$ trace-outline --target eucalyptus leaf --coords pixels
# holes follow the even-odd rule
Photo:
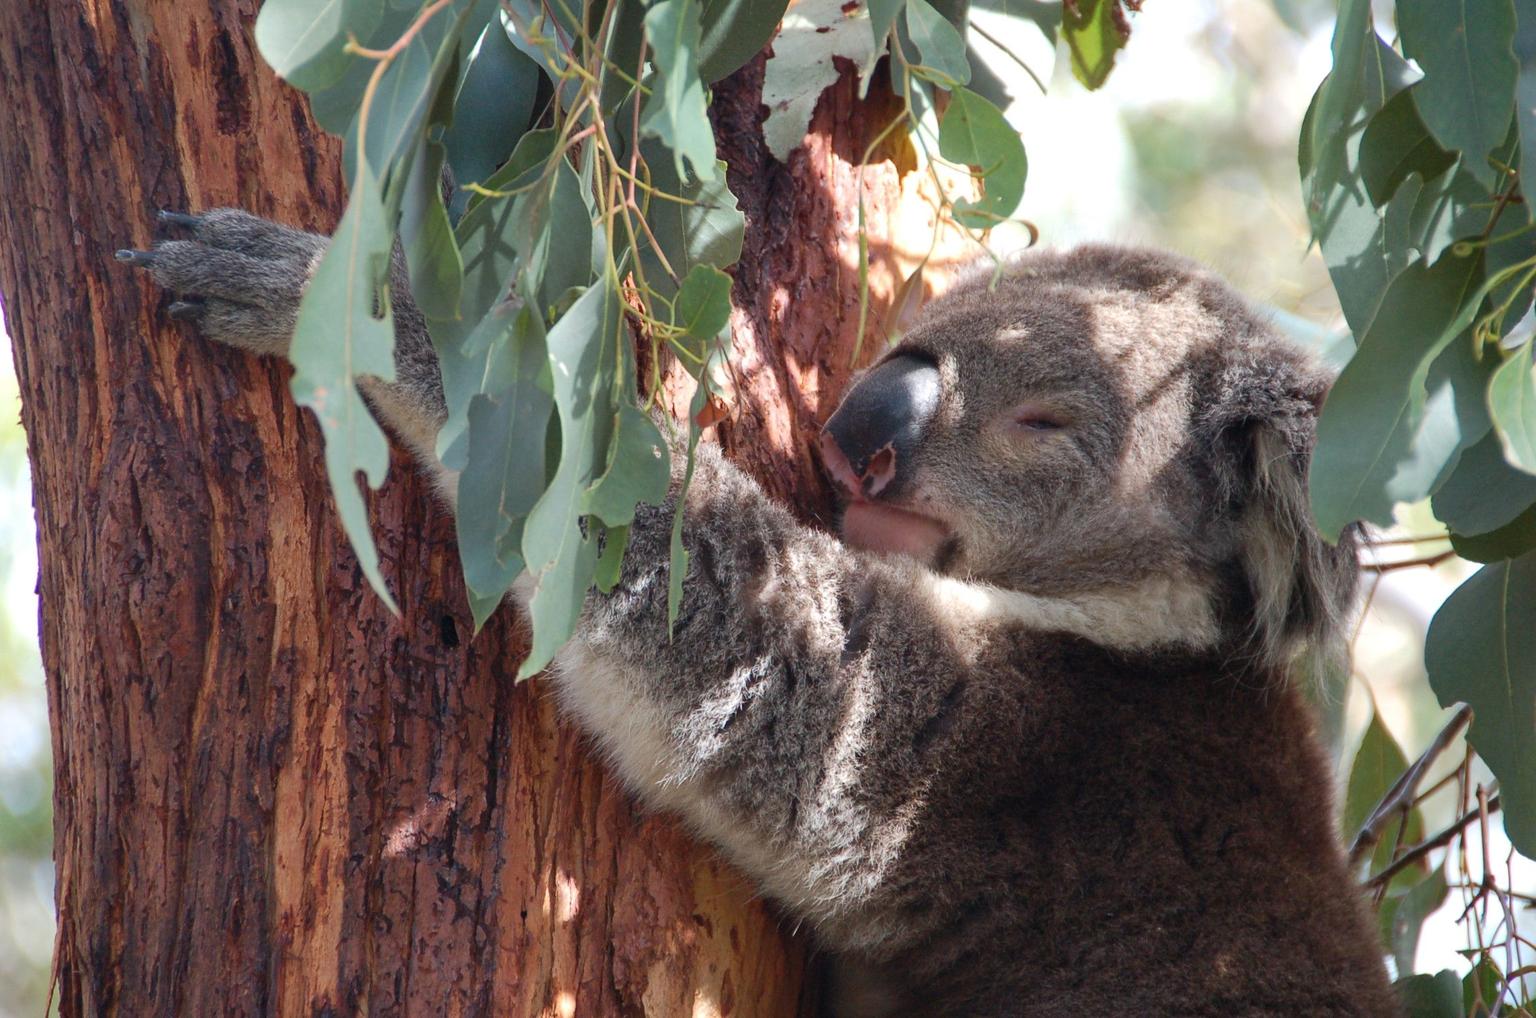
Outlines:
[[[346,72],[353,57],[344,50],[349,34],[365,39],[376,27],[385,11],[381,0],[268,0],[262,6],[255,24],[255,41],[262,56],[280,76],[296,87],[308,91],[323,89],[336,83]]]
[[[542,383],[547,376],[547,354],[539,318],[525,307],[518,312],[504,342],[491,353],[506,365],[493,393],[473,395],[468,410],[468,449],[466,466],[459,483],[456,510],[460,554],[468,588],[481,599],[503,596],[524,567],[521,549],[523,522],[544,489],[546,432],[553,409],[552,396]],[[477,614],[476,628],[485,620]]]
[[[375,60],[354,54],[345,54],[345,70],[336,81],[324,87],[310,90],[310,109],[317,123],[328,132],[339,135],[348,134],[359,109],[364,91],[375,67]],[[417,10],[401,10],[390,5],[383,13],[378,23],[370,33],[357,32],[365,48],[376,51],[388,48],[400,37],[414,19]]]
[[[699,48],[698,68],[705,81],[712,83],[724,78],[747,63],[772,40],[790,0],[704,0],[702,16],[702,37]]]
[[[457,316],[463,281],[463,264],[442,194],[441,171],[446,154],[442,144],[428,143],[418,147],[403,195],[399,231],[410,272],[411,294],[422,313],[429,318],[453,318]]]
[[[964,40],[959,31],[926,0],[907,0],[905,7],[905,22],[908,34],[917,48],[921,61],[913,68],[946,90],[969,83],[971,72]]]
[[[1372,698],[1372,717],[1353,760],[1347,784],[1343,816],[1343,830],[1347,839],[1353,839],[1373,813],[1377,805],[1408,766],[1408,760],[1400,745],[1382,721]],[[1409,812],[1399,835],[1399,826],[1396,822],[1382,835],[1371,856],[1370,873],[1379,872],[1392,861],[1399,836],[1403,846],[1409,846],[1424,838],[1425,824],[1421,810],[1414,809]],[[1408,869],[1392,880],[1393,887],[1400,889],[1423,880],[1422,873]]]
[[[608,527],[603,534],[603,545],[595,569],[594,581],[597,588],[603,594],[611,593],[621,578],[623,557],[628,544],[629,526]]]
[[[572,633],[593,580],[597,557],[596,544],[582,526],[581,516],[588,490],[606,466],[617,409],[615,365],[626,341],[621,300],[611,281],[600,278],[550,330],[546,342],[560,427],[560,451],[553,478],[526,518],[523,535],[523,555],[536,587],[529,606],[533,624],[533,646],[518,675],[523,678],[543,668]]]
[[[1310,468],[1309,482],[1313,511],[1321,532],[1330,540],[1336,539],[1343,527],[1358,520],[1389,524],[1393,506],[1399,501],[1416,501],[1429,494],[1462,444],[1460,434],[1446,434],[1456,421],[1454,395],[1447,380],[1437,396],[1449,414],[1426,414],[1431,398],[1424,386],[1436,357],[1468,327],[1481,300],[1482,256],[1460,257],[1449,251],[1430,269],[1414,262],[1393,279],[1352,360],[1332,387],[1319,421],[1317,446]],[[1427,415],[1438,427],[1423,429]]]
[[[326,468],[340,519],[365,576],[391,611],[399,612],[381,574],[356,475],[361,471],[372,488],[383,482],[390,461],[387,440],[367,409],[355,386],[360,375],[370,375],[384,381],[394,380],[394,328],[385,289],[392,242],[377,181],[366,165],[360,166],[344,214],[302,297],[289,355],[295,370],[290,385],[295,402],[313,409],[324,433]],[[382,317],[375,317],[376,302],[382,309]]]
[[[1375,206],[1384,205],[1408,175],[1415,172],[1423,180],[1433,180],[1455,163],[1456,155],[1440,147],[1421,120],[1413,100],[1416,85],[1394,95],[1370,119],[1360,140],[1359,159],[1362,179]]]
[[[655,142],[642,146],[642,153],[651,170],[652,190],[644,210],[645,219],[661,254],[645,239],[638,256],[646,284],[669,300],[683,280],[700,264],[725,269],[740,258],[745,231],[745,220],[728,186],[722,164],[713,180],[685,182],[677,176],[673,162],[663,155],[657,156]],[[676,275],[676,282],[667,271],[668,266]]]
[[[1486,566],[1457,589],[1434,616],[1426,639],[1425,660],[1432,689],[1444,708],[1465,701],[1475,712],[1466,737],[1498,779],[1505,827],[1516,849],[1528,857],[1536,857],[1536,741],[1530,734],[1536,727],[1536,625],[1536,552]]]
[[[659,139],[673,152],[678,178],[685,178],[684,159],[698,179],[708,181],[714,179],[716,154],[713,131],[707,112],[707,103],[698,70],[699,52],[701,34],[699,0],[657,0],[645,13],[645,26],[657,72],[652,81],[654,89],[643,105],[641,133]]]
[[[1404,53],[1424,69],[1425,79],[1414,91],[1414,101],[1426,126],[1445,149],[1463,152],[1466,170],[1482,185],[1492,188],[1498,174],[1485,158],[1505,139],[1514,111],[1514,92],[1519,67],[1512,47],[1516,26],[1513,0],[1459,0],[1454,4],[1437,0],[1398,0],[1396,10]]]
[[[1432,507],[1435,516],[1456,534],[1467,535],[1487,534],[1507,525],[1536,501],[1536,478],[1513,468],[1506,462],[1499,437],[1490,432],[1462,454],[1452,474],[1433,496]]]
[[[1447,884],[1442,871],[1437,869],[1408,889],[1388,894],[1378,909],[1378,918],[1384,943],[1393,956],[1399,972],[1412,971],[1422,928],[1424,921],[1444,903],[1448,893]]]
[[[885,46],[889,33],[897,18],[906,4],[906,0],[868,0],[866,5],[868,12],[874,45],[877,51]]]
[[[674,300],[672,325],[682,330],[682,335],[674,341],[684,347],[693,359],[684,358],[684,366],[696,376],[702,369],[709,345],[728,325],[731,309],[730,296],[733,280],[729,275],[709,265],[699,264],[692,268],[680,287]]]
[[[454,195],[454,214],[463,215],[471,193],[461,187],[464,183],[482,183],[508,159],[532,119],[542,72],[528,56],[513,46],[498,17],[487,24],[470,55],[458,89],[453,120],[443,137],[448,163],[460,188]]]
[[[1511,465],[1528,474],[1536,474],[1536,377],[1533,373],[1532,352],[1536,342],[1527,341],[1514,351],[1496,371],[1488,387],[1488,406],[1503,447],[1505,459]]]
[[[611,527],[625,526],[633,521],[637,503],[658,504],[665,498],[670,478],[669,451],[664,438],[650,417],[627,401],[619,403],[617,422],[609,449],[606,470],[587,493],[583,509]]]
[[[1471,535],[1451,534],[1451,543],[1458,556],[1472,562],[1489,563],[1520,557],[1536,548],[1536,504],[1532,504],[1508,523],[1490,532]]]
[[[1065,7],[1060,26],[1060,34],[1068,50],[1074,75],[1089,90],[1100,88],[1108,78],[1119,50],[1125,45],[1126,40],[1117,23],[1117,15],[1123,16],[1119,9],[1119,0],[1078,0],[1075,4]]]
[[[994,226],[1015,212],[1022,197],[1027,171],[1025,150],[1018,134],[995,106],[974,92],[961,88],[954,91],[940,125],[939,152],[946,160],[978,167],[985,197],[978,201],[963,199],[955,203],[955,220],[965,226],[983,228]]]
[[[1398,979],[1394,984],[1394,989],[1403,1005],[1406,1018],[1466,1018],[1462,1005],[1462,992],[1461,981],[1451,969],[1445,969],[1434,975],[1417,974]]]

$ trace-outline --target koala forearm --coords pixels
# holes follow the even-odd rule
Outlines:
[[[990,694],[986,683],[975,679],[967,640],[913,640],[914,618],[936,610],[926,573],[909,565],[854,553],[829,536],[802,527],[711,447],[702,447],[684,515],[684,542],[691,556],[676,627],[668,635],[667,600],[672,504],[639,509],[619,585],[609,596],[591,594],[581,628],[557,660],[559,697],[608,752],[627,784],[653,804],[679,812],[797,913],[839,928],[842,946],[861,935],[859,916],[879,896],[884,872],[901,852],[910,821],[958,753],[954,742],[973,736]]]

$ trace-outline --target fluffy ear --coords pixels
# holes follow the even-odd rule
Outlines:
[[[1298,357],[1274,357],[1272,351],[1268,357],[1244,357],[1226,366],[1216,381],[1203,431],[1222,514],[1235,532],[1235,557],[1253,602],[1253,648],[1265,661],[1283,668],[1303,653],[1320,663],[1346,654],[1344,630],[1353,607],[1358,580],[1357,527],[1349,527],[1335,546],[1324,541],[1315,529],[1308,500],[1307,473],[1316,436],[1316,419],[1331,382],[1331,375]]]

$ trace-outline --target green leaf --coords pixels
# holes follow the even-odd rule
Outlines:
[[[385,181],[397,163],[408,156],[421,139],[431,112],[446,84],[458,50],[462,25],[475,7],[475,0],[458,0],[452,7],[428,20],[384,72],[370,106],[365,141],[368,159],[375,175]],[[355,141],[355,124],[351,133]]]
[[[1536,180],[1536,11],[1532,10],[1527,1],[1517,6],[1517,29],[1514,41],[1514,50],[1519,63],[1519,70],[1516,82],[1516,125],[1519,136],[1519,166],[1520,180],[1527,182]],[[1536,191],[1528,185],[1525,190]]]
[[[1320,531],[1334,541],[1345,526],[1360,519],[1387,524],[1398,501],[1416,501],[1428,495],[1461,445],[1461,435],[1445,435],[1447,428],[1454,430],[1455,402],[1448,379],[1437,394],[1440,408],[1450,414],[1425,414],[1431,397],[1424,387],[1435,359],[1468,326],[1481,300],[1481,256],[1460,258],[1449,252],[1428,269],[1415,262],[1393,279],[1356,353],[1331,390],[1318,423],[1318,440],[1309,475],[1312,506]],[[1425,430],[1426,416],[1440,426]]]
[[[1516,26],[1512,0],[1397,0],[1397,15],[1404,53],[1424,69],[1425,79],[1414,92],[1414,101],[1426,126],[1446,149],[1463,152],[1466,169],[1485,187],[1492,187],[1498,175],[1485,158],[1505,139],[1514,110],[1514,93],[1518,68],[1512,45]]]
[[[411,294],[422,313],[429,318],[453,318],[457,316],[463,281],[463,264],[448,213],[442,198],[441,171],[446,152],[440,144],[426,143],[418,147],[402,199],[400,237],[410,272]]]
[[[1398,979],[1393,985],[1403,1005],[1407,1018],[1466,1018],[1462,1006],[1462,991],[1461,982],[1452,970],[1446,969],[1434,975],[1420,974]]]
[[[681,603],[683,582],[686,576],[690,556],[682,541],[686,502],[685,493],[689,490],[693,476],[700,430],[697,423],[701,414],[709,402],[709,390],[706,373],[695,390],[689,413],[689,429],[683,481],[674,508],[670,545],[668,603],[668,629],[670,634],[676,622]]]
[[[1490,563],[1519,557],[1536,548],[1536,505],[1532,505],[1522,512],[1511,522],[1489,533],[1463,536],[1452,532],[1451,541],[1453,548],[1459,556],[1473,562]]]
[[[296,370],[290,383],[294,401],[315,411],[325,437],[325,462],[338,513],[365,576],[392,611],[399,611],[382,578],[356,476],[361,470],[370,486],[378,488],[388,470],[388,442],[356,391],[357,378],[365,374],[387,381],[394,380],[393,321],[387,300],[381,300],[382,317],[375,317],[375,301],[385,290],[392,241],[376,179],[361,165],[342,218],[302,297],[289,356]]]
[[[595,584],[601,593],[608,594],[616,587],[621,577],[623,556],[628,544],[629,526],[606,528],[602,549],[595,568]]]
[[[770,111],[762,128],[765,144],[776,159],[784,163],[804,138],[820,94],[839,77],[833,58],[841,56],[860,68],[872,66],[875,51],[864,5],[845,5],[839,0],[802,0],[785,12],[779,34],[773,39],[773,54],[766,63],[761,103]]]
[[[914,70],[946,90],[969,83],[971,70],[967,57],[965,41],[958,30],[925,0],[907,0],[905,11],[906,28],[920,54],[920,64],[912,66]]]
[[[588,204],[588,191],[569,162],[561,158],[553,173],[515,200],[512,216],[517,225],[514,243],[519,264],[519,291],[529,298],[538,300],[540,313],[548,315],[550,309],[569,289],[586,286],[592,279],[593,212]]]
[[[1435,517],[1457,534],[1474,535],[1489,533],[1509,524],[1536,500],[1536,478],[1514,469],[1506,462],[1499,437],[1491,432],[1466,450],[1459,459],[1454,471],[1433,496],[1432,507]]]
[[[608,460],[604,474],[587,493],[584,510],[611,527],[626,526],[633,521],[636,503],[658,504],[665,498],[670,478],[670,463],[667,445],[655,423],[650,417],[628,402],[621,402],[618,407],[618,419],[608,453]]]
[[[471,54],[456,96],[453,121],[443,137],[448,163],[460,188],[454,195],[454,213],[461,216],[472,193],[462,189],[462,184],[484,182],[506,161],[532,120],[541,72],[532,60],[513,46],[498,18],[489,23]]]
[[[747,63],[772,40],[788,5],[788,0],[704,0],[702,16],[702,37],[699,49],[698,68],[705,81],[711,83],[724,78]]]
[[[255,26],[255,40],[260,53],[279,75],[297,88],[312,92],[335,84],[347,70],[352,57],[344,51],[349,33],[360,38],[368,37],[383,15],[384,5],[380,0],[268,0],[261,7]]]
[[[954,91],[940,126],[939,153],[947,160],[980,168],[985,194],[980,201],[962,200],[955,203],[955,219],[963,225],[976,228],[995,226],[1015,211],[1022,197],[1027,171],[1025,151],[1018,134],[995,106],[977,94],[962,88]]]
[[[1436,870],[1405,891],[1388,895],[1379,906],[1378,917],[1384,944],[1392,954],[1399,972],[1412,972],[1423,922],[1443,904],[1447,896],[1447,886],[1443,873]]]
[[[1462,979],[1462,1011],[1469,1018],[1491,1018],[1494,1005],[1500,1000],[1505,983],[1499,967],[1485,954]]]
[[[693,267],[683,282],[674,300],[674,314],[672,324],[684,332],[677,341],[693,356],[693,360],[684,359],[684,366],[696,376],[703,366],[709,345],[728,325],[731,310],[730,295],[733,282],[731,277],[713,266],[700,264]]]
[[[1347,785],[1342,828],[1347,838],[1352,840],[1360,831],[1386,793],[1408,766],[1408,761],[1399,744],[1382,722],[1372,700],[1373,716],[1354,758]],[[1371,872],[1378,872],[1392,861],[1399,825],[1394,821],[1378,842],[1372,854]],[[1425,825],[1421,811],[1415,809],[1409,812],[1407,827],[1402,831],[1403,846],[1411,845],[1422,839]],[[1401,886],[1416,883],[1423,878],[1421,873],[1405,871],[1400,878],[1394,878],[1393,886]]]
[[[310,93],[310,109],[320,127],[334,134],[346,136],[358,111],[364,91],[375,66],[374,60],[347,53],[344,73],[334,83]],[[358,35],[364,46],[372,50],[385,49],[394,43],[414,19],[416,10],[400,10],[391,5],[386,8],[378,24],[371,33]]]
[[[891,28],[905,5],[906,0],[868,0],[867,5],[872,35],[876,51],[884,47]]]
[[[596,542],[583,530],[581,517],[588,490],[606,465],[617,411],[615,366],[625,343],[622,304],[611,281],[605,277],[589,288],[548,333],[547,347],[560,426],[560,452],[554,476],[525,521],[522,546],[528,570],[536,585],[529,609],[533,624],[533,645],[518,674],[523,678],[545,667],[573,631],[593,579],[597,558]]]
[[[429,319],[428,326],[438,355],[448,416],[437,437],[437,455],[449,469],[462,469],[468,452],[464,439],[470,397],[483,391],[487,354],[496,338],[509,327],[509,317],[495,322],[486,316],[493,306],[510,296],[517,265],[517,241],[524,222],[518,218],[516,201],[508,196],[471,201],[455,232],[464,270],[458,319]],[[539,175],[554,152],[555,132],[542,130],[525,133],[509,161],[486,185],[512,190],[530,185]]]
[[[460,554],[468,587],[479,600],[502,598],[524,566],[521,550],[523,522],[544,489],[546,433],[554,405],[547,387],[548,365],[543,328],[537,315],[525,307],[513,312],[507,329],[491,351],[486,374],[495,380],[486,386],[490,393],[472,395],[468,409],[467,461],[459,483],[456,513]],[[476,628],[485,620],[477,611]]]
[[[1532,351],[1536,341],[1527,341],[1513,352],[1495,372],[1488,389],[1488,407],[1502,444],[1505,458],[1509,464],[1529,474],[1536,474],[1536,377],[1533,373]]]
[[[1488,564],[1456,590],[1435,615],[1426,638],[1425,658],[1430,684],[1442,707],[1465,701],[1475,711],[1467,739],[1499,780],[1505,828],[1516,849],[1528,857],[1536,857],[1536,722],[1536,625],[1536,554],[1527,554],[1515,560]]]
[[[652,93],[644,103],[641,134],[657,138],[673,151],[677,176],[685,178],[684,159],[701,181],[714,179],[716,155],[713,132],[707,113],[707,103],[698,70],[698,54],[701,34],[698,0],[660,0],[647,9],[645,25],[657,72],[652,79]]]
[[[1079,0],[1064,9],[1060,32],[1069,52],[1074,76],[1088,89],[1093,90],[1103,85],[1111,72],[1117,53],[1128,41],[1117,23],[1117,16],[1124,17],[1119,8],[1119,0]]]
[[[1368,117],[1414,80],[1414,71],[1369,28],[1368,5],[1352,0],[1344,5],[1334,37],[1335,69],[1319,88],[1302,124],[1298,154],[1309,221],[1320,246],[1351,331],[1357,339],[1363,335],[1391,278],[1405,266],[1409,258],[1407,236],[1409,216],[1423,180],[1410,175],[1381,214],[1377,213],[1361,178],[1357,150]]]
[[[700,264],[725,269],[740,258],[746,223],[726,182],[723,163],[712,181],[681,182],[670,159],[653,157],[654,148],[642,145],[642,153],[651,169],[652,187],[662,194],[651,196],[644,211],[647,223],[669,265],[679,278],[674,283],[649,242],[643,240],[639,259],[648,285],[669,300],[683,280]],[[680,202],[661,195],[685,199]]]
[[[1417,173],[1422,180],[1433,180],[1455,163],[1456,157],[1439,146],[1421,121],[1412,97],[1417,86],[1411,86],[1391,98],[1370,119],[1360,140],[1359,155],[1361,175],[1374,205],[1379,207],[1387,202],[1409,173]]]

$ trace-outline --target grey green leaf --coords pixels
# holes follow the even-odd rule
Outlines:
[[[1536,858],[1536,740],[1529,735],[1536,727],[1536,625],[1536,552],[1486,566],[1456,590],[1433,618],[1426,641],[1425,658],[1430,684],[1443,707],[1464,701],[1475,711],[1467,739],[1499,780],[1505,828],[1515,848],[1525,855]]]

